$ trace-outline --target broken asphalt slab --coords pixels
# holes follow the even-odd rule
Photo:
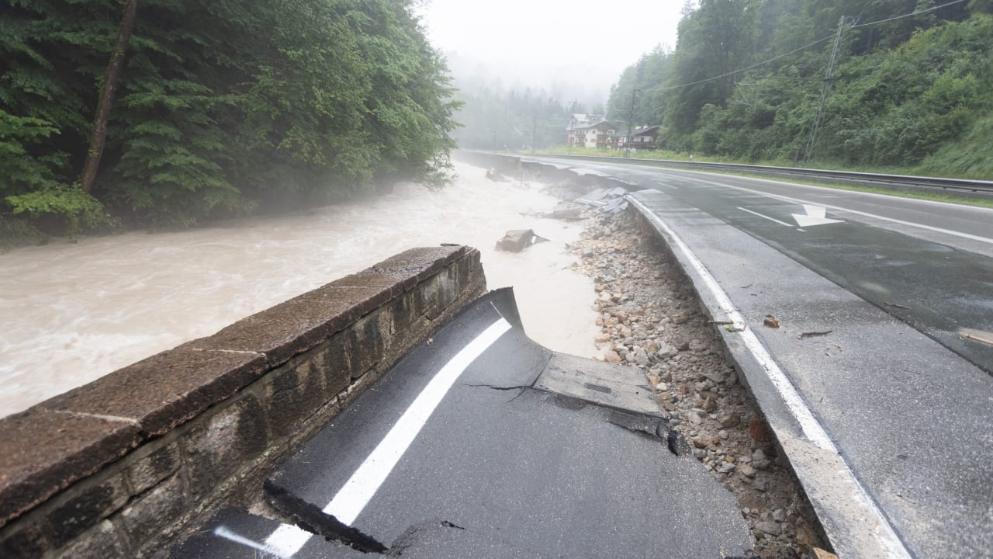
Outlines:
[[[671,452],[664,418],[646,405],[653,397],[642,380],[630,377],[631,369],[620,368],[616,379],[607,378],[606,365],[555,354],[529,340],[519,324],[511,290],[500,290],[476,302],[435,335],[431,344],[417,348],[275,471],[264,486],[270,504],[290,518],[304,519],[312,531],[336,538],[325,519],[341,519],[353,529],[393,550],[427,523],[446,523],[422,541],[416,539],[404,556],[415,551],[425,557],[720,557],[741,554],[752,546],[751,536],[732,495],[697,461]],[[390,466],[384,466],[382,447],[395,439],[394,430],[411,428],[410,413],[458,356],[502,320],[509,327],[468,364],[453,383]],[[356,494],[355,482],[368,483],[368,468],[385,470],[359,507],[341,496]],[[282,532],[298,532],[296,545],[278,549],[303,552],[324,539],[285,525]],[[273,532],[253,534],[251,541],[263,544],[280,538]],[[330,556],[348,557],[351,552],[338,543]],[[323,526],[305,517],[324,510]]]

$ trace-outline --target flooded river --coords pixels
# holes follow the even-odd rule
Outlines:
[[[408,248],[452,242],[480,248],[489,288],[514,285],[526,330],[535,339],[553,349],[583,356],[594,356],[595,319],[592,281],[568,268],[576,260],[563,245],[578,238],[582,225],[521,215],[548,210],[558,201],[542,191],[542,185],[490,181],[480,168],[457,163],[458,181],[435,192],[416,185],[399,185],[392,194],[288,216],[230,222],[224,226],[169,233],[133,233],[13,250],[0,258],[0,417],[13,413],[145,357],[198,337],[208,335],[236,320],[368,266]],[[552,241],[536,245],[519,254],[497,252],[492,247],[507,229],[530,228]]]

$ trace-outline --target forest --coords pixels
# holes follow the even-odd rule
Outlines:
[[[993,141],[993,5],[990,0],[834,0],[705,0],[685,6],[675,49],[656,48],[625,70],[611,92],[607,113],[614,121],[662,125],[658,149],[734,160],[833,165],[858,168],[898,167],[923,173],[982,178],[993,177],[993,159],[988,150]]]
[[[401,177],[435,184],[446,176],[457,107],[444,61],[429,44],[413,12],[412,0],[3,0],[0,9],[0,228],[74,231],[134,224],[184,227],[213,218],[248,214],[262,209],[292,207],[342,198]]]

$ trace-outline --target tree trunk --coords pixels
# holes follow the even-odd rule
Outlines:
[[[91,191],[96,178],[106,141],[107,127],[115,90],[118,84],[125,57],[126,52],[134,27],[136,16],[137,0],[124,0],[124,9],[117,40],[105,72],[94,121],[81,179],[82,188],[86,193]]]

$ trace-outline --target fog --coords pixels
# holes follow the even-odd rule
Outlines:
[[[418,10],[432,43],[448,57],[450,66],[458,81],[469,76],[486,78],[507,87],[528,87],[545,90],[565,103],[574,100],[589,104],[605,103],[610,87],[624,68],[658,45],[674,47],[683,3],[676,0],[616,0],[610,3],[568,0],[426,0]]]

